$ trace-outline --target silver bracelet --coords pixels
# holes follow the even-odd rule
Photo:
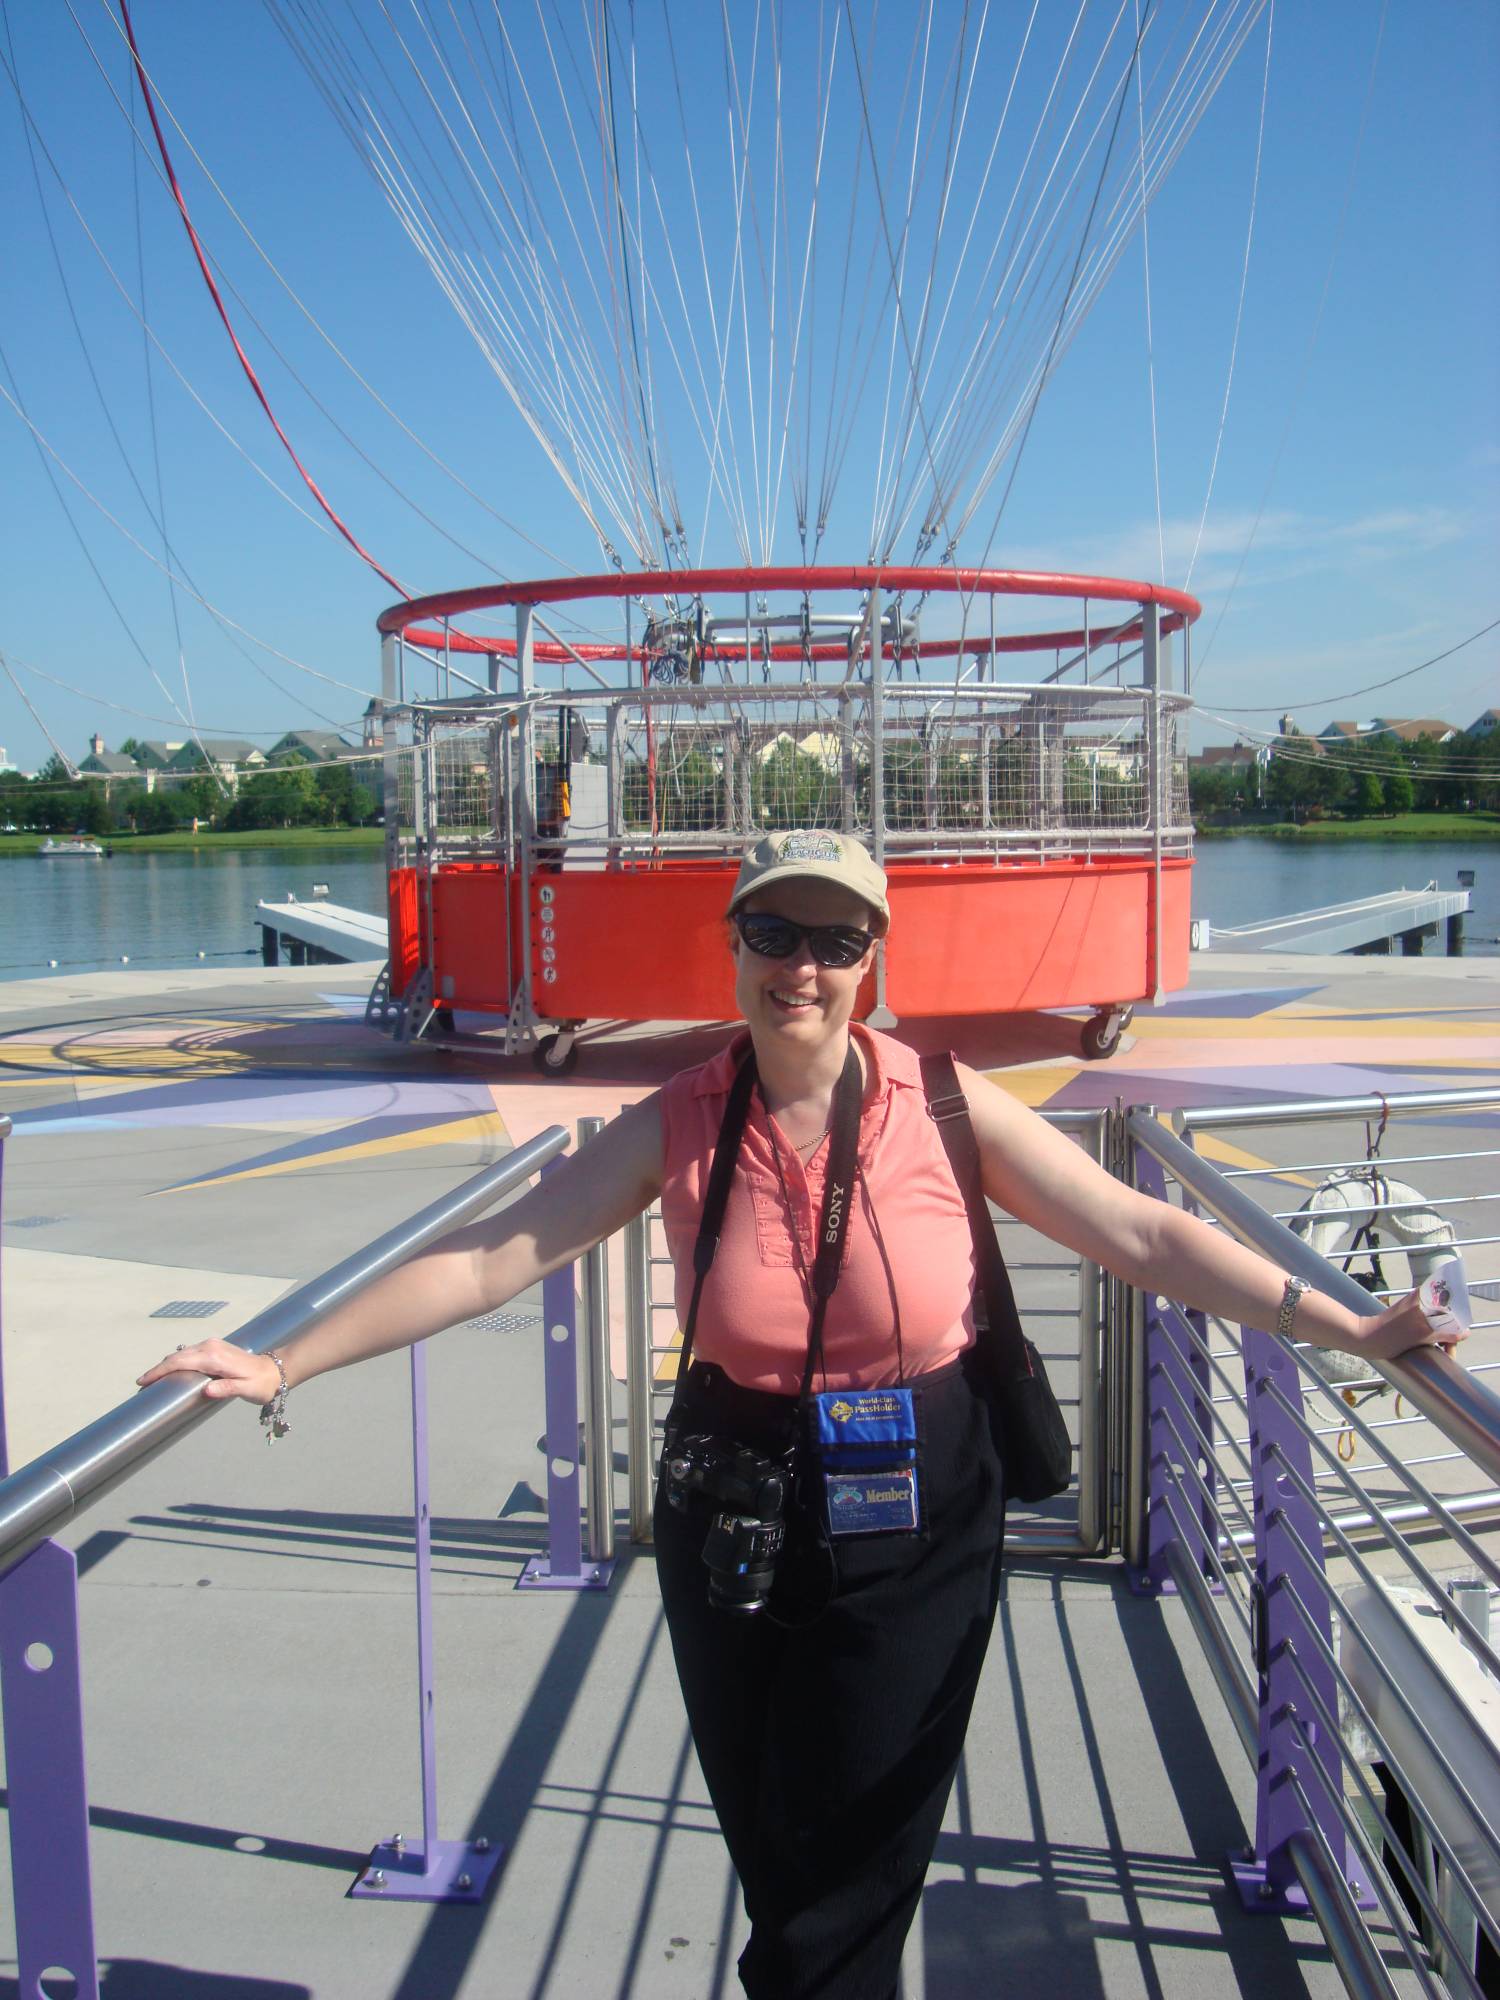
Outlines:
[[[1291,1337],[1293,1325],[1302,1295],[1312,1289],[1308,1280],[1294,1276],[1287,1276],[1277,1318],[1276,1333],[1285,1340]]]
[[[280,1384],[272,1399],[260,1408],[260,1422],[266,1433],[266,1442],[271,1445],[288,1434],[290,1427],[286,1414],[286,1404],[289,1391],[284,1365],[280,1356],[274,1352],[267,1354],[276,1367]]]

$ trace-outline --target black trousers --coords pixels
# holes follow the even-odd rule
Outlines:
[[[684,1512],[658,1495],[655,1518],[657,1564],[667,1624],[699,1761],[744,1894],[752,1932],[738,1969],[751,2000],[882,2000],[896,1991],[904,1939],[915,1913],[961,1751],[997,1601],[1004,1520],[1000,1461],[990,1407],[967,1358],[921,1380],[919,1427],[923,1522],[917,1535],[825,1540],[810,1495],[789,1516],[788,1543],[767,1612],[738,1618],[708,1604],[702,1549],[714,1503],[694,1494]],[[783,1439],[791,1419],[791,1399],[742,1389],[712,1365],[693,1364],[673,1406],[677,1422],[763,1450]]]

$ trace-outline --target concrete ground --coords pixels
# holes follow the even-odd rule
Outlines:
[[[417,2000],[732,1995],[744,1921],[682,1722],[646,1551],[626,1552],[607,1595],[516,1594],[514,1577],[545,1540],[540,1337],[523,1298],[508,1328],[447,1333],[430,1351],[440,1832],[490,1835],[510,1852],[483,1908],[372,1907],[345,1894],[374,1842],[419,1827],[407,1362],[391,1356],[297,1392],[292,1435],[272,1453],[242,1410],[216,1416],[77,1521],[97,1935],[108,2000]],[[361,1025],[371,967],[161,975],[118,973],[0,985],[0,1107],[17,1125],[4,1157],[5,1404],[15,1465],[126,1397],[141,1364],[180,1340],[233,1329],[284,1288],[323,1269],[548,1124],[615,1108],[717,1042],[723,1031],[668,1027],[587,1035],[577,1075],[560,1085],[470,1045],[398,1050]],[[1013,1563],[967,1753],[907,1957],[907,2000],[981,1992],[1022,1996],[1331,1995],[1342,1989],[1312,1926],[1243,1915],[1221,1867],[1253,1823],[1253,1776],[1178,1607],[1131,1597],[1117,1561],[1023,1557]],[[1496,962],[1215,958],[1102,1065],[1080,1062],[1075,1021],[922,1025],[1035,1104],[1220,1102],[1495,1083],[1500,1066]],[[1387,1152],[1440,1154],[1444,1192],[1492,1189],[1496,1177],[1464,1156],[1496,1147],[1500,1118],[1448,1113],[1387,1139]],[[1203,1148],[1225,1165],[1265,1160],[1282,1170],[1280,1206],[1307,1163],[1347,1157],[1349,1130],[1316,1126],[1238,1133]],[[204,1318],[153,1317],[186,1301],[215,1308]]]

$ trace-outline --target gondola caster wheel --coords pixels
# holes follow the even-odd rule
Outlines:
[[[1126,1028],[1133,1017],[1134,1007],[1127,1007],[1102,1010],[1090,1018],[1083,1028],[1081,1037],[1083,1053],[1090,1060],[1102,1060],[1114,1053]]]
[[[556,1079],[570,1075],[577,1066],[578,1052],[573,1034],[565,1031],[546,1036],[538,1042],[531,1054],[532,1067],[545,1077]]]

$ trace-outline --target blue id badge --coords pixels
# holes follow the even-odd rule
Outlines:
[[[814,1446],[822,1472],[828,1529],[832,1536],[912,1532],[920,1525],[916,1426],[913,1391],[902,1388],[825,1391],[814,1398]]]
[[[889,1470],[874,1472],[846,1472],[823,1469],[829,1533],[834,1536],[915,1531],[918,1525],[916,1465],[912,1464]]]

